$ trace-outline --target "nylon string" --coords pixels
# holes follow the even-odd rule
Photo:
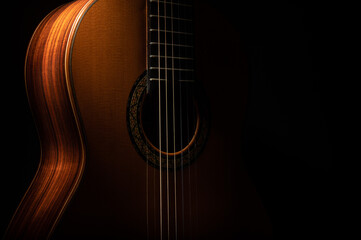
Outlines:
[[[181,185],[182,205],[182,231],[183,237],[185,234],[185,214],[184,207],[185,209],[184,192],[184,166],[183,151],[181,154]],[[180,132],[183,133],[183,117],[181,95],[182,97],[182,84],[179,84],[179,99],[180,107],[179,105],[180,123]],[[180,139],[180,149],[183,149],[183,136],[181,133],[179,137]],[[179,0],[177,0],[178,5],[177,12],[178,16],[180,16],[180,11],[179,4],[180,4]],[[181,73],[179,70],[178,75],[178,80],[181,80]],[[179,68],[183,67],[181,63],[182,62],[178,60]],[[177,24],[178,29],[180,29],[180,21],[178,21]],[[181,48],[179,45],[178,47],[178,51],[180,54],[180,50]]]
[[[172,39],[171,43],[172,53],[172,81],[173,109],[173,150],[175,153],[176,149],[176,133],[175,129],[176,129],[175,108],[175,91],[174,87],[175,83],[174,77],[175,79],[174,68],[174,47],[173,30],[174,32],[173,25],[173,1],[171,1],[171,25]],[[175,239],[177,239],[177,188],[176,169],[177,171],[176,164],[176,156],[175,154],[173,159],[174,173],[174,207],[175,235]]]
[[[161,132],[161,83],[160,56],[160,8],[160,4],[158,0],[158,18],[157,16],[158,24],[158,74],[158,100],[159,104],[158,107],[159,127],[159,149],[161,150],[162,149]],[[160,165],[159,174],[159,192],[160,198],[159,203],[160,211],[159,209],[160,215],[160,239],[162,240],[163,231],[162,220],[162,162],[161,160],[162,154],[160,150],[159,153],[159,167]]]
[[[166,22],[167,14],[167,5],[166,7],[167,1],[165,0],[163,5],[164,9],[164,62],[165,84],[165,110],[166,112],[165,117],[166,123],[165,121],[166,133],[166,177],[167,181],[166,182],[167,194],[166,198],[167,204],[167,230],[168,240],[170,237],[170,214],[169,189],[169,153],[168,155],[169,149],[169,141],[168,137],[169,132],[168,125],[168,79],[167,58],[167,20]]]

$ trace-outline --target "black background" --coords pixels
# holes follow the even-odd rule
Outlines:
[[[247,117],[244,123],[245,134],[242,150],[248,171],[255,184],[272,222],[275,239],[324,239],[340,232],[340,220],[338,216],[340,210],[339,193],[340,184],[338,180],[340,163],[336,156],[339,146],[336,142],[340,131],[338,127],[340,123],[342,86],[346,76],[343,69],[346,59],[342,56],[348,44],[347,25],[353,21],[352,6],[340,6],[329,2],[321,3],[302,1],[298,2],[288,1],[215,1],[211,1],[240,32],[243,39],[243,48],[247,54],[250,71],[250,83],[247,107]],[[27,101],[23,76],[23,69],[27,45],[36,26],[52,10],[68,0],[35,0],[33,1],[16,1],[10,6],[3,6],[3,30],[2,39],[6,42],[3,46],[3,56],[7,61],[3,64],[2,91],[3,147],[1,165],[1,190],[2,194],[0,234],[4,232],[5,228],[36,171],[39,159],[39,144],[31,114]]]

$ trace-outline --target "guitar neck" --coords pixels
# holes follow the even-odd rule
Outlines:
[[[150,84],[153,82],[194,82],[194,38],[193,15],[193,4],[191,0],[166,0],[162,1],[154,0],[149,0],[148,5],[148,78]]]

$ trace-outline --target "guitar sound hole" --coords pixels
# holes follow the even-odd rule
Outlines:
[[[193,96],[192,86],[183,83],[175,87],[173,92],[173,87],[168,85],[168,89],[166,91],[164,82],[159,84],[152,84],[149,92],[145,95],[141,112],[141,122],[142,128],[147,139],[154,148],[159,151],[177,154],[187,149],[196,135],[199,118],[195,100]],[[161,91],[160,102],[159,101],[159,86]]]

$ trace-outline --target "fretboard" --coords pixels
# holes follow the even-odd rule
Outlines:
[[[149,0],[148,5],[148,75],[150,83],[154,81],[192,82],[194,81],[194,53],[193,18],[193,7],[192,0]]]

